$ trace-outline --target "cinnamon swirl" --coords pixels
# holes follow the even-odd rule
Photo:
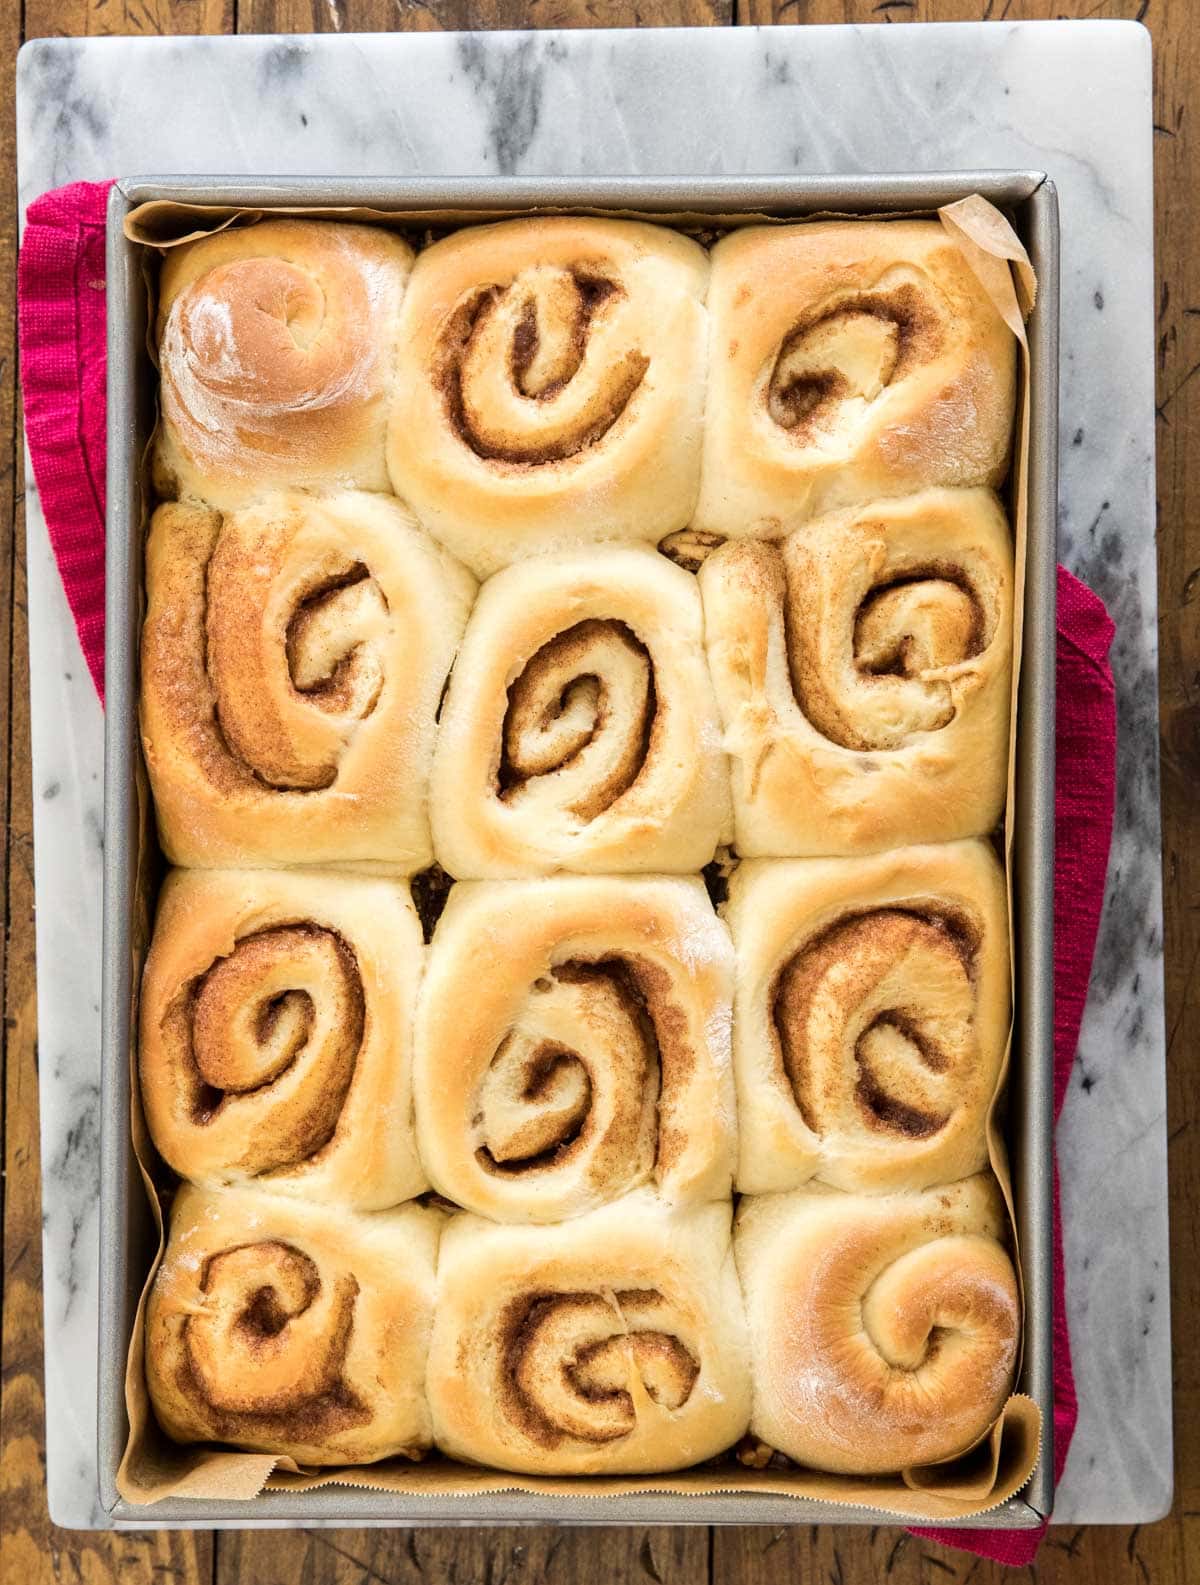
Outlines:
[[[162,265],[157,330],[163,418],[153,458],[156,494],[164,499],[197,499],[223,509],[241,506],[269,488],[388,490],[385,454],[386,403],[394,367],[396,326],[414,254],[403,240],[379,227],[286,217],[222,231],[168,251]]]
[[[711,357],[701,485],[695,527],[728,536],[778,534],[823,511],[934,486],[999,486],[1006,472],[1015,401],[1016,339],[938,220],[857,221],[740,229],[722,239],[713,250],[710,293]]]
[[[146,1121],[159,1153],[180,1176],[205,1185],[255,1182],[274,1191],[370,1209],[388,1207],[427,1187],[415,1150],[411,1089],[412,1022],[423,952],[421,930],[406,887],[383,880],[298,870],[229,872],[173,871],[164,884],[142,983],[139,1070]]]
[[[742,1307],[729,1246],[730,1208],[726,1202],[673,1214],[645,1189],[570,1224],[536,1228],[498,1226],[471,1215],[454,1218],[443,1241],[438,1276],[438,1301],[429,1359],[428,1392],[438,1446],[456,1458],[508,1470],[540,1474],[635,1474],[683,1468],[721,1452],[746,1431],[750,1394]]]
[[[472,1210],[505,1221],[549,1221],[578,1215],[651,1181],[670,1202],[696,1202],[729,1194],[735,1133],[734,1102],[729,1060],[732,948],[698,879],[569,878],[511,883],[461,883],[454,888],[436,930],[418,1012],[414,1081],[419,1149],[432,1183],[443,1195]]]
[[[1005,1210],[993,1178],[983,1175],[919,1194],[861,1197],[816,1188],[742,1201],[737,1220],[735,1250],[746,1305],[754,1373],[752,1435],[805,1466],[847,1474],[884,1474],[951,1458],[972,1446],[998,1417],[1012,1384],[1019,1340],[1020,1308],[1015,1272],[1005,1249]]]
[[[841,1188],[874,1191],[917,1189],[967,1176],[987,1163],[986,1115],[999,1081],[1011,1011],[1004,877],[990,848],[981,842],[900,849],[863,859],[744,863],[732,877],[726,910],[739,960],[733,1031],[740,1145],[737,1185],[745,1194],[790,1189],[816,1177]]]
[[[169,1243],[146,1304],[145,1373],[156,1417],[166,1435],[181,1443],[212,1441],[283,1455],[307,1465],[363,1464],[398,1455],[416,1458],[430,1445],[432,1428],[423,1385],[435,1291],[435,1258],[442,1215],[413,1205],[366,1215],[243,1189],[207,1191],[184,1185],[173,1205]]]
[[[428,248],[417,259],[401,316],[398,375],[388,431],[388,461],[393,487],[438,537],[481,576],[533,551],[599,538],[656,540],[687,524],[695,501],[704,403],[707,255],[696,243],[663,228],[633,222],[543,216],[462,230]]]
[[[823,517],[775,544],[731,540],[709,556],[700,571],[709,660],[733,766],[732,784],[737,848],[744,856],[850,854],[923,841],[944,841],[989,833],[1002,814],[1007,779],[1013,614],[1013,551],[1000,504],[989,491],[936,491]]]
[[[435,851],[446,870],[462,878],[496,878],[558,870],[696,872],[710,860],[729,822],[728,777],[712,687],[703,653],[701,603],[694,579],[649,548],[603,546],[531,558],[488,579],[470,618],[440,720],[431,798]]]
[[[161,506],[153,517],[146,555],[147,611],[142,639],[141,725],[162,847],[172,862],[190,866],[333,864],[416,871],[431,860],[427,796],[437,705],[475,588],[472,578],[418,528],[400,503],[361,492],[317,499],[286,492],[227,516],[184,505]]]

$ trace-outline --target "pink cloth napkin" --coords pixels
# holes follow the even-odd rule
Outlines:
[[[110,183],[77,183],[45,195],[30,206],[19,262],[19,330],[26,433],[50,537],[91,675],[103,701],[105,430],[105,210]],[[1116,726],[1114,685],[1107,658],[1114,630],[1106,609],[1095,594],[1060,566],[1058,573],[1055,931],[1055,1116],[1065,1095],[1086,998],[1105,882],[1114,803]],[[1054,1191],[1054,1403],[1056,1479],[1063,1467],[1077,1415],[1064,1301],[1064,1267],[1056,1165]],[[913,1533],[1016,1566],[1032,1561],[1045,1531],[917,1529]]]
[[[43,195],[28,208],[18,270],[19,331],[25,429],[44,516],[88,667],[102,702],[104,694],[104,532],[106,440],[105,212],[110,183],[77,183]]]
[[[1057,646],[1055,861],[1055,937],[1054,1092],[1056,1120],[1060,1114],[1071,1071],[1088,989],[1096,936],[1103,902],[1115,798],[1116,712],[1114,683],[1107,657],[1115,628],[1101,599],[1060,565],[1057,577]],[[1078,1417],[1065,1305],[1065,1281],[1058,1173],[1055,1161],[1053,1197],[1054,1461],[1056,1482],[1061,1474]],[[1045,1532],[1045,1525],[1028,1531],[918,1529],[914,1533],[1017,1567],[1033,1561]]]

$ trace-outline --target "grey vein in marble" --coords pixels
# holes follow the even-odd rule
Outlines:
[[[1114,653],[1121,735],[1117,827],[1094,983],[1060,1137],[1080,1424],[1059,1494],[1058,1517],[1069,1522],[1151,1520],[1170,1503],[1171,1459],[1154,549],[1150,79],[1148,35],[1132,25],[1043,23],[861,28],[231,39],[38,41],[23,50],[17,74],[20,202],[67,181],[167,171],[266,174],[818,173],[1016,166],[1047,170],[1060,188],[1063,230],[1061,558],[1105,597],[1119,625]],[[101,1523],[95,1496],[96,1117],[101,724],[32,494],[28,500],[39,962],[55,966],[40,978],[47,1335],[48,1473],[52,1513],[62,1525]]]

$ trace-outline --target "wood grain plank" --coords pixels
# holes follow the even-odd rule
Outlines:
[[[776,23],[793,24],[888,23],[1074,19],[1137,19],[1154,26],[1153,11],[1164,17],[1169,6],[1186,7],[1192,0],[736,0],[736,17],[739,24],[766,25]]]
[[[1200,221],[1192,205],[1178,202],[1181,192],[1195,192],[1200,181],[1200,132],[1190,115],[1200,83],[1200,9],[1184,0],[1171,0],[1146,14],[1155,39],[1155,176],[1157,297],[1157,421],[1160,683],[1164,832],[1164,921],[1166,958],[1168,1118],[1176,1493],[1171,1520],[1129,1538],[1129,1548],[1150,1578],[1200,1579],[1200,1338],[1193,1320],[1200,1302],[1200,1245],[1196,1215],[1200,1202],[1200,1131],[1197,1127],[1196,1051],[1200,1050],[1200,813],[1200,491],[1196,465],[1200,442]]]
[[[594,1529],[505,1527],[480,1529],[334,1530],[299,1532],[220,1532],[216,1585],[295,1585],[443,1585],[616,1585],[624,1581],[661,1585],[698,1585],[708,1577],[708,1531],[702,1527]]]
[[[805,1525],[782,1528],[755,1527],[715,1528],[713,1532],[711,1585],[775,1585],[784,1580],[829,1582],[833,1585],[859,1585],[860,1581],[884,1582],[888,1585],[925,1585],[931,1578],[952,1585],[952,1575],[942,1575],[935,1564],[931,1573],[925,1554],[940,1555],[941,1550],[916,1541],[902,1529],[883,1526],[869,1529]],[[953,1578],[961,1576],[956,1563]]]
[[[233,31],[235,0],[24,0],[24,38],[52,37],[143,36],[209,34]]]
[[[1010,1585],[1023,1580],[1035,1585],[1188,1585],[1189,1576],[1181,1525],[1170,1521],[1155,1526],[1051,1528],[1032,1569],[1016,1570],[912,1536],[900,1528],[883,1527],[867,1531],[832,1527],[800,1527],[784,1530],[718,1528],[714,1530],[712,1585],[777,1585],[778,1580],[819,1581],[837,1585],[856,1585],[867,1580],[885,1585]]]
[[[421,31],[721,25],[733,21],[733,0],[238,0],[237,31],[244,33],[344,33],[378,31]]]
[[[15,83],[10,75],[0,88],[0,170],[4,186],[0,206],[0,746],[0,761],[5,760],[12,732],[12,611],[14,564],[12,545],[3,535],[14,516],[17,455],[17,374],[15,273],[16,259],[15,118]],[[15,50],[20,38],[19,18],[0,14],[0,51],[7,60]],[[7,767],[0,762],[0,817],[6,817],[9,799]],[[8,918],[2,898],[0,904],[7,936]]]

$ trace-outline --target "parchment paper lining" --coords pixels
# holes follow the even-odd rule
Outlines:
[[[557,1478],[520,1476],[458,1464],[437,1454],[418,1464],[399,1461],[315,1472],[303,1470],[290,1459],[209,1446],[179,1447],[161,1433],[151,1409],[143,1364],[145,1303],[164,1250],[164,1208],[152,1170],[156,1158],[144,1120],[136,1077],[136,1050],[131,1050],[131,1119],[134,1150],[158,1230],[158,1249],[140,1297],[126,1366],[126,1402],[131,1431],[116,1480],[120,1495],[130,1503],[151,1504],[169,1498],[251,1500],[264,1490],[302,1492],[331,1484],[389,1491],[415,1498],[510,1491],[589,1498],[640,1493],[765,1493],[875,1509],[906,1519],[937,1521],[981,1515],[1004,1504],[1028,1482],[1040,1451],[1041,1417],[1037,1405],[1022,1393],[1011,1396],[998,1419],[973,1448],[946,1464],[911,1468],[889,1477],[858,1479],[794,1467],[746,1468],[729,1457],[673,1475],[635,1478]],[[1007,796],[1003,840],[1009,918],[1010,974],[1013,966],[1012,896],[1017,688],[1022,650],[1027,530],[1030,372],[1024,321],[1036,301],[1036,279],[1026,251],[1002,212],[977,194],[940,209],[843,215],[825,212],[802,215],[660,213],[572,206],[524,208],[521,215],[558,213],[644,220],[706,237],[751,224],[803,224],[821,220],[938,217],[1020,343],[1018,401],[1010,502],[1015,545],[1015,601]],[[380,223],[405,232],[416,247],[441,231],[515,217],[513,209],[384,211],[368,208],[281,206],[260,210],[157,201],[142,204],[125,218],[125,236],[147,248],[147,257],[226,228],[280,215],[313,216]],[[136,1039],[138,986],[150,934],[150,902],[160,861],[150,836],[150,799],[140,757],[136,779],[140,837],[132,940],[134,1003],[130,1025]],[[1007,1206],[1019,1280],[1024,1287],[1016,1235],[1011,1176],[1002,1131],[1004,1093],[1011,1053],[1011,1032],[987,1121],[989,1157]]]

